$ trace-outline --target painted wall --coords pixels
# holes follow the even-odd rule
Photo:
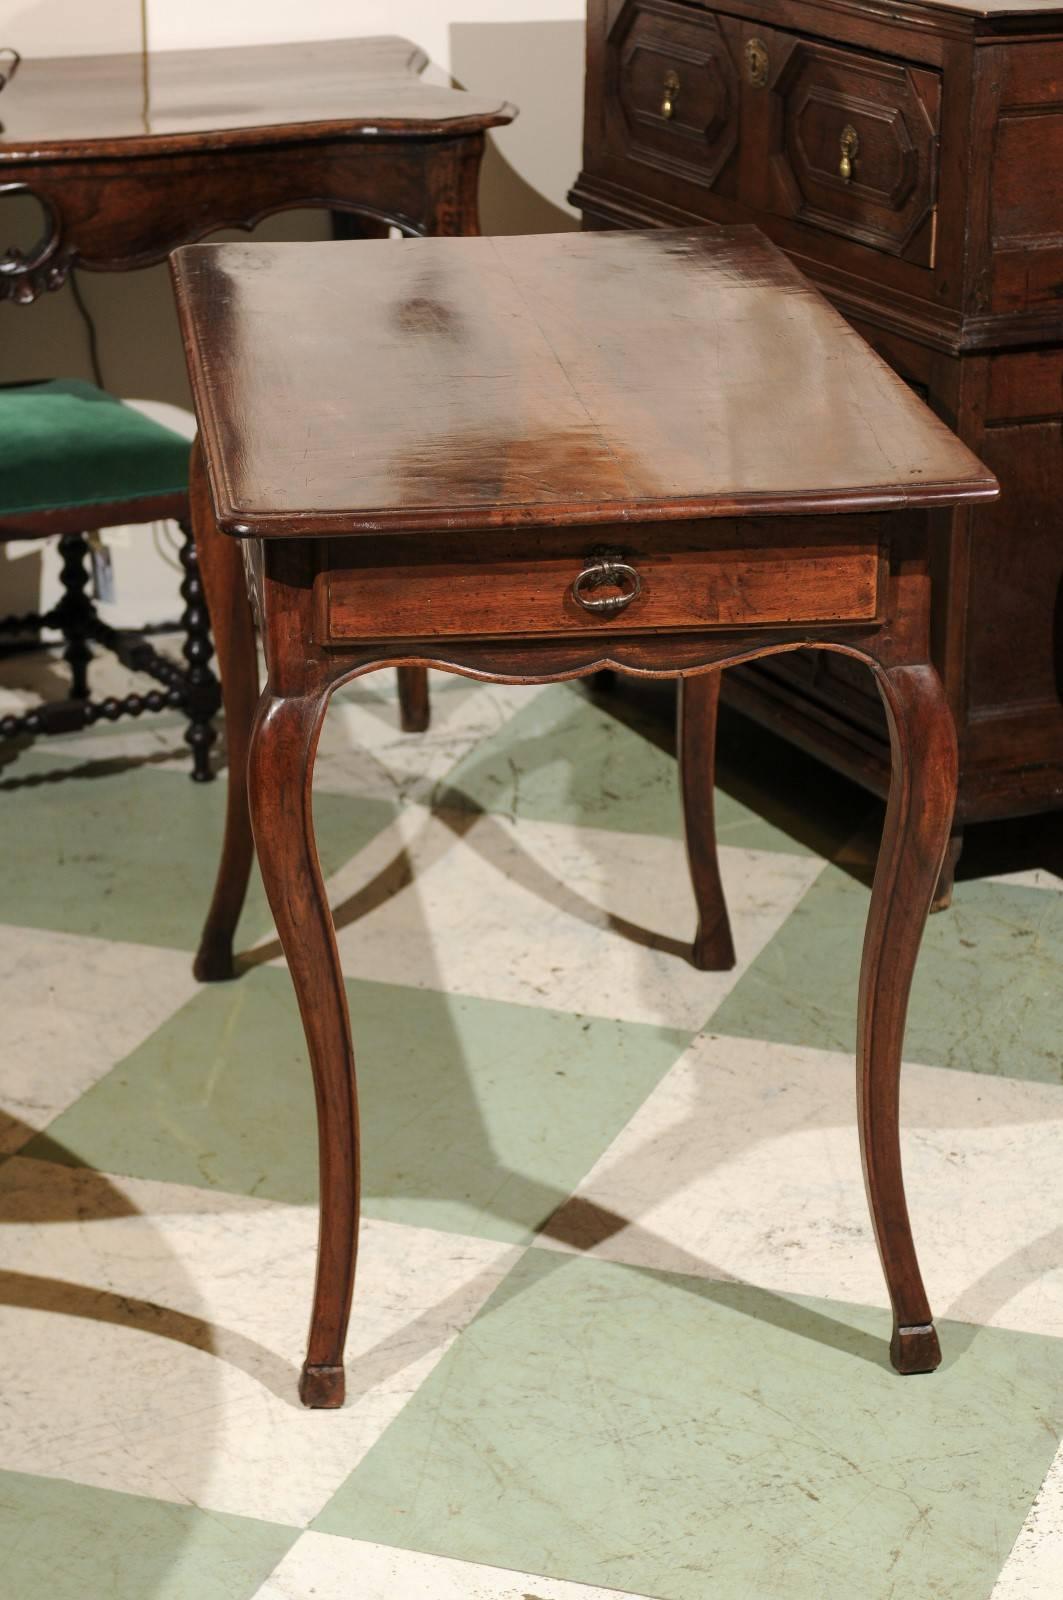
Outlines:
[[[580,165],[585,0],[299,0],[144,0],[149,48],[162,50],[386,33],[414,38],[431,55],[438,78],[509,100],[522,109],[516,124],[490,136],[481,196],[483,228],[490,233],[548,232],[578,225],[564,197]],[[83,298],[97,330],[103,378],[109,389],[126,397],[187,405],[187,387],[166,269],[161,267],[122,276],[80,275]],[[141,0],[0,0],[0,44],[14,44],[25,56],[140,50],[142,37]],[[90,377],[87,334],[68,289],[26,308],[0,305],[0,382],[56,375]],[[174,612],[174,574],[146,541],[115,551],[120,614],[138,612],[145,620]],[[262,238],[314,239],[327,237],[327,220],[318,213],[293,213],[266,221],[257,233]],[[3,608],[35,603],[34,585],[52,589],[51,568],[24,551],[15,596]],[[4,202],[0,251],[32,230],[27,212]],[[10,591],[16,574],[0,560],[0,585]]]

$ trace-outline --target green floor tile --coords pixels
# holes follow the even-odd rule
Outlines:
[[[225,775],[212,784],[193,784],[185,771],[158,771],[141,762],[72,760],[34,751],[5,766],[0,788],[7,837],[18,844],[8,851],[0,884],[0,922],[194,951],[210,898],[222,837],[225,803]],[[394,807],[383,801],[319,794],[313,802],[319,849],[325,874],[336,870],[393,819]],[[256,868],[239,936],[242,943],[251,943],[269,928],[271,920]]]
[[[487,739],[453,769],[435,796],[436,804],[487,811],[522,818],[678,838],[682,830],[675,757],[650,737],[646,711],[631,708],[629,721],[620,720],[579,689],[562,683],[530,699],[494,737]],[[718,790],[716,797],[718,838],[721,844],[806,854],[805,847],[760,817],[745,804]],[[624,711],[621,690],[609,699]]]
[[[359,1067],[366,1209],[370,1215],[503,1239],[525,1238],[568,1195],[685,1048],[690,1036],[677,1031],[368,982],[347,983]],[[260,968],[235,983],[206,988],[23,1150],[23,1154],[116,1172],[304,1203],[317,1199],[317,1168],[311,1085],[302,1033],[287,972]]]
[[[886,1366],[887,1314],[834,1302],[786,1299],[750,1287],[658,1274],[531,1249],[313,1525],[323,1531],[673,1600],[891,1600],[899,1596],[986,1600],[1053,1456],[1063,1421],[1063,1341],[945,1324],[946,1366],[932,1377],[901,1379]]]
[[[3,1550],[0,1592],[11,1600],[199,1600],[250,1600],[298,1537],[298,1529],[21,1473],[0,1472],[0,1540]]]
[[[1055,1083],[1063,1082],[1063,1045],[1055,1014],[1063,956],[1063,895],[986,881],[959,884],[951,910],[930,917],[915,977],[905,1045],[905,1058],[922,1063]],[[711,1018],[713,1032],[843,1051],[854,1049],[857,987],[862,935],[870,895],[865,887],[838,868],[828,866]]]

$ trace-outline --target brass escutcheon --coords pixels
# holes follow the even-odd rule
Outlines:
[[[754,36],[747,40],[744,49],[748,81],[755,88],[765,87],[768,80],[770,63],[767,48],[763,40]]]
[[[844,181],[849,182],[852,176],[852,165],[859,150],[859,137],[855,128],[851,125],[846,125],[841,134],[840,141],[840,151],[839,174]]]

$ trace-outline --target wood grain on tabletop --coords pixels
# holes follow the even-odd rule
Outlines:
[[[177,252],[174,268],[194,388],[219,517],[226,530],[258,535],[567,524],[935,504],[994,496],[995,480],[756,229],[740,227],[407,242],[194,246]]]

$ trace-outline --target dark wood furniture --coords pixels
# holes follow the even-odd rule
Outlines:
[[[310,798],[315,750],[330,693],[340,684],[385,665],[433,665],[475,677],[542,684],[607,668],[697,681],[722,666],[814,645],[871,669],[891,730],[893,777],[860,980],[859,1119],[870,1205],[895,1315],[891,1357],[903,1373],[933,1369],[940,1356],[909,1227],[899,1162],[898,1081],[909,982],[954,809],[956,748],[952,720],[928,650],[931,552],[955,539],[945,507],[993,499],[995,480],[754,228],[415,242],[399,251],[377,244],[188,247],[173,262],[195,400],[212,507],[221,532],[247,552],[265,639],[268,679],[249,737],[249,802],[258,857],[300,1004],[314,1076],[320,1128],[321,1234],[315,1300],[301,1394],[307,1405],[338,1406],[358,1232],[358,1141],[354,1063],[343,978],[314,840]],[[242,660],[229,656],[247,711],[252,677],[244,607]]]
[[[1033,0],[589,0],[584,161],[572,196],[590,228],[753,221],[780,244],[857,328],[996,472],[1003,490],[999,504],[956,509],[954,540],[937,544],[933,651],[959,731],[959,809],[940,896],[946,902],[965,824],[1063,806],[1063,648],[1059,620],[1063,571],[1063,5]],[[842,657],[802,655],[728,672],[723,690],[739,707],[881,794],[890,765],[888,728],[865,679]]]
[[[406,235],[478,233],[478,182],[486,129],[512,121],[514,107],[420,80],[428,58],[402,38],[383,37],[270,46],[23,60],[8,74],[0,100],[0,198],[32,197],[43,211],[43,237],[29,252],[0,249],[0,300],[28,303],[65,283],[73,266],[95,271],[129,270],[163,261],[173,248],[224,227],[251,227],[273,212],[320,205],[344,220],[339,231],[374,234],[393,226]],[[415,731],[428,723],[425,675],[403,672],[399,681],[404,726]],[[227,569],[204,574],[210,615],[228,610]]]

